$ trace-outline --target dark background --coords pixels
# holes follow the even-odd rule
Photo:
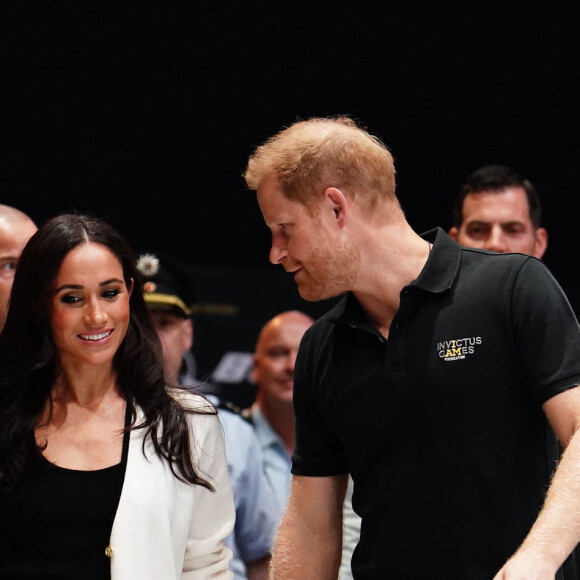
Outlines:
[[[399,197],[411,225],[420,232],[438,225],[450,228],[451,199],[464,174],[486,163],[510,164],[534,182],[542,195],[550,240],[545,262],[576,302],[579,235],[577,224],[578,145],[578,21],[573,1],[484,2],[469,0],[438,2],[352,3],[339,7],[331,3],[244,2],[240,3],[146,2],[95,3],[47,1],[42,2],[3,2],[0,17],[3,62],[1,98],[3,155],[0,172],[0,202],[19,207],[40,223],[60,211],[76,210],[96,214],[120,229],[135,247],[164,249],[191,264],[207,289],[201,301],[227,303],[244,294],[244,350],[266,318],[282,307],[300,307],[316,315],[322,306],[302,304],[290,282],[267,263],[268,236],[253,195],[246,190],[241,176],[249,153],[267,137],[298,118],[348,113],[384,140],[396,159]],[[222,341],[212,349],[229,348],[227,325],[214,334]]]

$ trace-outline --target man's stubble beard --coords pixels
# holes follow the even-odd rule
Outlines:
[[[302,264],[305,269],[302,274],[303,280],[297,283],[300,296],[307,301],[319,301],[338,296],[354,289],[354,284],[360,267],[360,252],[342,241],[332,247],[325,239],[320,238],[317,242],[306,259],[302,260]]]

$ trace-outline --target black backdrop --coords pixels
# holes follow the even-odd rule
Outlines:
[[[469,171],[490,162],[510,164],[534,181],[543,196],[550,239],[545,261],[575,302],[580,235],[576,213],[579,114],[577,19],[573,0],[483,2],[472,0],[451,0],[444,2],[353,3],[339,8],[329,3],[242,2],[238,3],[148,2],[93,3],[60,1],[26,2],[3,2],[0,16],[2,68],[2,153],[0,201],[23,209],[40,223],[57,212],[75,210],[96,214],[119,228],[136,248],[158,247],[191,263],[213,292],[223,285],[251,300],[256,286],[269,287],[270,307],[251,311],[252,325],[244,330],[243,350],[271,310],[296,305],[316,314],[320,307],[301,303],[285,279],[274,274],[267,261],[268,237],[253,195],[246,191],[241,177],[248,154],[269,135],[298,118],[342,113],[353,116],[384,140],[394,154],[398,173],[398,192],[411,225],[418,231],[450,225],[451,199],[460,180]],[[221,333],[213,351],[230,347],[227,334]],[[230,283],[224,282],[223,270],[232,272]],[[254,272],[254,284],[247,283],[248,272]]]

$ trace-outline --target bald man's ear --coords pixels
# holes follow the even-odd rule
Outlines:
[[[456,241],[457,241],[458,237],[458,230],[454,225],[448,232],[450,237]]]
[[[250,377],[251,381],[255,384],[257,383],[257,366],[259,362],[258,357],[254,355],[253,360],[253,364],[252,368],[250,372]]]
[[[538,228],[535,233],[535,238],[536,238],[534,250],[532,254],[535,258],[541,259],[545,253],[547,248],[548,240],[548,236],[546,228]]]

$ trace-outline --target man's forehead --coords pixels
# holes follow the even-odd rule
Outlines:
[[[274,343],[283,344],[291,344],[299,341],[301,337],[310,325],[310,323],[305,320],[289,318],[287,320],[281,321],[267,329],[265,337],[270,344]]]
[[[292,222],[296,219],[308,218],[315,219],[319,216],[323,201],[322,197],[313,199],[308,203],[304,203],[297,199],[290,199],[280,190],[269,191],[265,190],[258,190],[258,201],[265,223],[269,227],[286,222]]]
[[[525,192],[522,188],[515,187],[513,188],[507,188],[500,191],[483,191],[468,194],[464,199],[463,208],[463,215],[465,220],[470,221],[478,221],[478,216],[501,217],[502,221],[530,221],[530,210],[528,201]]]
[[[0,235],[0,258],[11,258],[15,259],[19,257],[23,248],[26,243],[27,239],[15,239]]]
[[[277,178],[272,175],[270,175],[262,179],[257,189],[257,198],[259,206],[262,208],[282,199],[287,199],[283,192],[282,186]]]
[[[522,202],[528,205],[528,201],[526,193],[522,187],[516,186],[509,186],[504,188],[495,190],[484,190],[472,192],[469,193],[465,196],[464,203],[470,200],[474,201],[475,200],[481,201],[482,200],[504,200],[504,204],[506,199],[517,200]]]
[[[30,222],[23,221],[14,223],[5,221],[0,221],[0,251],[8,250],[15,251],[19,254],[24,246],[37,229],[35,225]]]
[[[258,189],[258,203],[265,221],[268,226],[290,219],[294,215],[307,212],[305,206],[298,201],[292,200],[286,197],[281,191],[267,190],[262,190]]]

